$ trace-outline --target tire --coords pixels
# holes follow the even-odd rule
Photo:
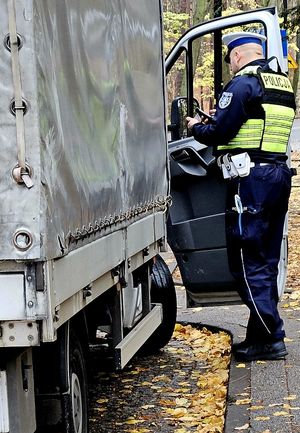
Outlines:
[[[66,397],[63,424],[64,422],[64,433],[88,433],[88,383],[87,378],[86,365],[83,348],[80,340],[72,330],[70,330],[69,349],[69,370],[70,392]]]
[[[175,327],[177,310],[177,304],[175,286],[170,272],[168,267],[162,258],[158,255],[152,269],[151,278],[152,285],[151,286],[151,303],[158,303],[162,304],[163,314],[163,320],[161,324],[142,347],[141,352],[143,355],[156,353],[170,341]]]

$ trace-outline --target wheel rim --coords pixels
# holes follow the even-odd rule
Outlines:
[[[72,406],[72,410],[75,433],[82,433],[83,415],[83,405],[81,389],[80,382],[78,376],[74,373],[72,373],[71,380],[71,384]]]

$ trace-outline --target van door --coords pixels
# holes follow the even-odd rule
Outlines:
[[[228,65],[222,61],[225,53],[221,38],[223,34],[236,31],[255,31],[265,34],[268,38],[264,48],[266,57],[276,56],[283,70],[287,70],[287,63],[283,57],[281,37],[276,8],[266,8],[215,19],[196,26],[185,33],[171,51],[166,60],[169,119],[168,123],[172,205],[170,209],[168,224],[168,242],[175,255],[187,293],[189,306],[240,302],[235,288],[235,284],[228,267],[224,217],[226,185],[219,172],[211,148],[194,140],[188,133],[185,120],[186,116],[195,116],[197,106],[208,112],[217,100],[223,86],[230,78]],[[284,287],[286,270],[286,248],[283,249],[280,277],[280,287]]]

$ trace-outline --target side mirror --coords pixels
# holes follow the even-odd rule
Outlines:
[[[187,97],[177,97],[172,101],[171,108],[171,123],[168,127],[169,132],[171,132],[171,141],[179,140],[188,137],[188,132],[186,120],[188,110],[187,109]],[[195,113],[195,108],[198,107],[199,109],[199,102],[195,99],[193,100],[194,108],[193,112]]]

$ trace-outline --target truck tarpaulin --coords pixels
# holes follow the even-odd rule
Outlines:
[[[16,93],[16,84],[12,74],[12,55],[8,44],[0,44],[0,144],[1,148],[0,193],[0,230],[1,242],[0,259],[40,259],[57,257],[96,239],[154,211],[163,211],[168,200],[167,161],[164,110],[164,73],[162,69],[161,6],[159,1],[139,0],[139,8],[134,7],[136,0],[83,1],[63,0],[20,0],[15,4],[16,29],[20,44],[15,60],[19,66],[22,95],[27,109],[24,115],[26,159],[33,186],[29,189],[13,180],[12,171],[18,162],[17,121],[10,109]],[[0,28],[3,39],[7,41],[9,30],[9,2],[1,0],[0,5]],[[29,249],[20,250],[13,244],[18,231],[32,237]]]

